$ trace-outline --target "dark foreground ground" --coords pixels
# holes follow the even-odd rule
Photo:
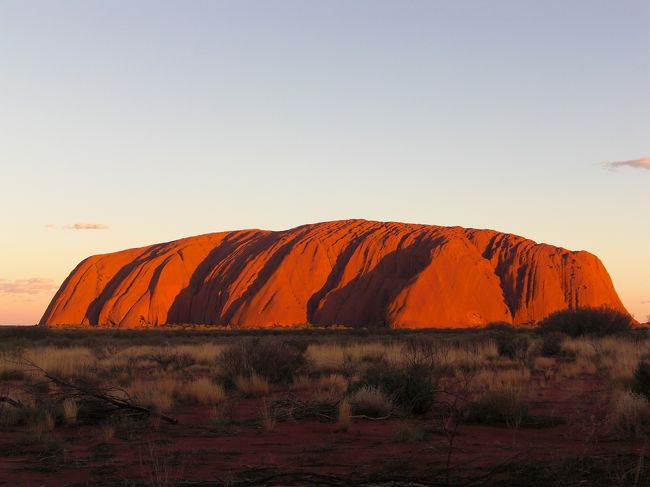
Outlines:
[[[519,486],[650,485],[646,428],[650,419],[650,407],[643,396],[633,393],[635,369],[650,351],[644,332],[601,338],[545,338],[530,330],[387,332],[315,330],[248,332],[197,330],[136,331],[58,330],[0,328],[0,485],[145,485],[156,486],[321,485],[325,486],[490,485]]]

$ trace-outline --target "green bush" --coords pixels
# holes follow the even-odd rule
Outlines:
[[[605,307],[594,308],[590,307],[570,309],[555,312],[548,316],[540,323],[538,328],[541,333],[563,333],[572,337],[576,337],[584,335],[595,335],[600,336],[611,335],[625,332],[630,330],[635,322],[629,314]]]
[[[431,369],[422,363],[411,363],[401,366],[394,366],[383,361],[370,365],[361,379],[363,384],[380,389],[396,404],[412,414],[423,414],[429,411],[433,406],[437,389],[433,379]]]

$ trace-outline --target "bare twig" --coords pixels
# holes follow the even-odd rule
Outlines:
[[[23,409],[25,406],[19,401],[8,396],[0,395],[0,403],[7,403],[19,409]]]
[[[170,416],[161,413],[157,413],[150,409],[134,403],[126,392],[114,387],[105,389],[97,388],[90,386],[79,385],[58,377],[52,375],[33,362],[25,362],[25,364],[34,369],[39,371],[51,382],[72,391],[79,396],[91,397],[112,405],[119,409],[134,411],[140,413],[150,416],[158,416],[165,421],[172,424],[177,424],[178,420]],[[109,393],[111,391],[119,391],[124,392],[126,398],[122,398]]]

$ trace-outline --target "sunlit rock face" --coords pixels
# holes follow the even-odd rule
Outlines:
[[[608,306],[625,312],[606,270],[597,257],[585,251],[572,251],[496,231],[360,220],[346,220],[306,225],[285,231],[246,230],[203,235],[136,249],[89,257],[79,264],[61,286],[41,320],[42,325],[82,324],[88,326],[132,328],[174,323],[188,323],[256,327],[288,326],[309,323],[319,325],[344,325],[356,327],[435,328],[480,326],[497,320],[517,324],[539,321],[555,310],[583,306]]]

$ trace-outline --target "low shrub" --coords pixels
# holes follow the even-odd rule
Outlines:
[[[511,332],[502,332],[495,335],[494,337],[496,341],[499,355],[505,357],[512,359],[524,359],[530,345],[530,340],[527,335]]]
[[[524,422],[530,419],[530,415],[527,405],[522,401],[521,396],[515,389],[507,388],[503,389],[488,391],[475,401],[468,403],[465,413],[465,419],[469,422],[473,422],[491,424],[504,424],[510,428],[518,427]]]
[[[555,357],[563,355],[564,351],[562,347],[562,343],[566,337],[563,333],[555,332],[549,332],[544,335],[542,339],[541,350],[541,354],[546,357]]]
[[[640,361],[635,370],[634,374],[632,391],[635,393],[644,397],[647,399],[650,399],[650,362],[644,361]]]
[[[266,340],[252,339],[233,346],[223,352],[219,360],[222,369],[223,379],[227,386],[232,386],[235,377],[241,376],[248,377],[254,374],[265,377],[271,383],[290,384],[295,376],[301,373],[306,366],[304,347],[291,343],[278,340],[264,339]]]
[[[543,333],[555,333],[559,332],[574,337],[585,335],[593,335],[602,336],[622,333],[630,330],[635,322],[629,314],[605,307],[582,307],[584,308],[570,309],[555,312],[545,318],[538,326],[538,330]]]
[[[513,325],[506,322],[492,322],[485,325],[484,329],[489,332],[504,333],[513,333],[517,330]]]
[[[95,425],[103,423],[114,411],[113,407],[104,401],[97,399],[85,399],[77,401],[77,412],[76,423],[83,425]]]
[[[433,406],[437,390],[430,368],[420,363],[409,363],[402,365],[394,365],[383,362],[369,366],[362,378],[362,383],[368,386],[380,389],[396,404],[413,414],[423,414],[429,411]]]
[[[29,379],[29,375],[25,371],[18,369],[4,369],[0,374],[0,380],[5,381],[24,381]]]

